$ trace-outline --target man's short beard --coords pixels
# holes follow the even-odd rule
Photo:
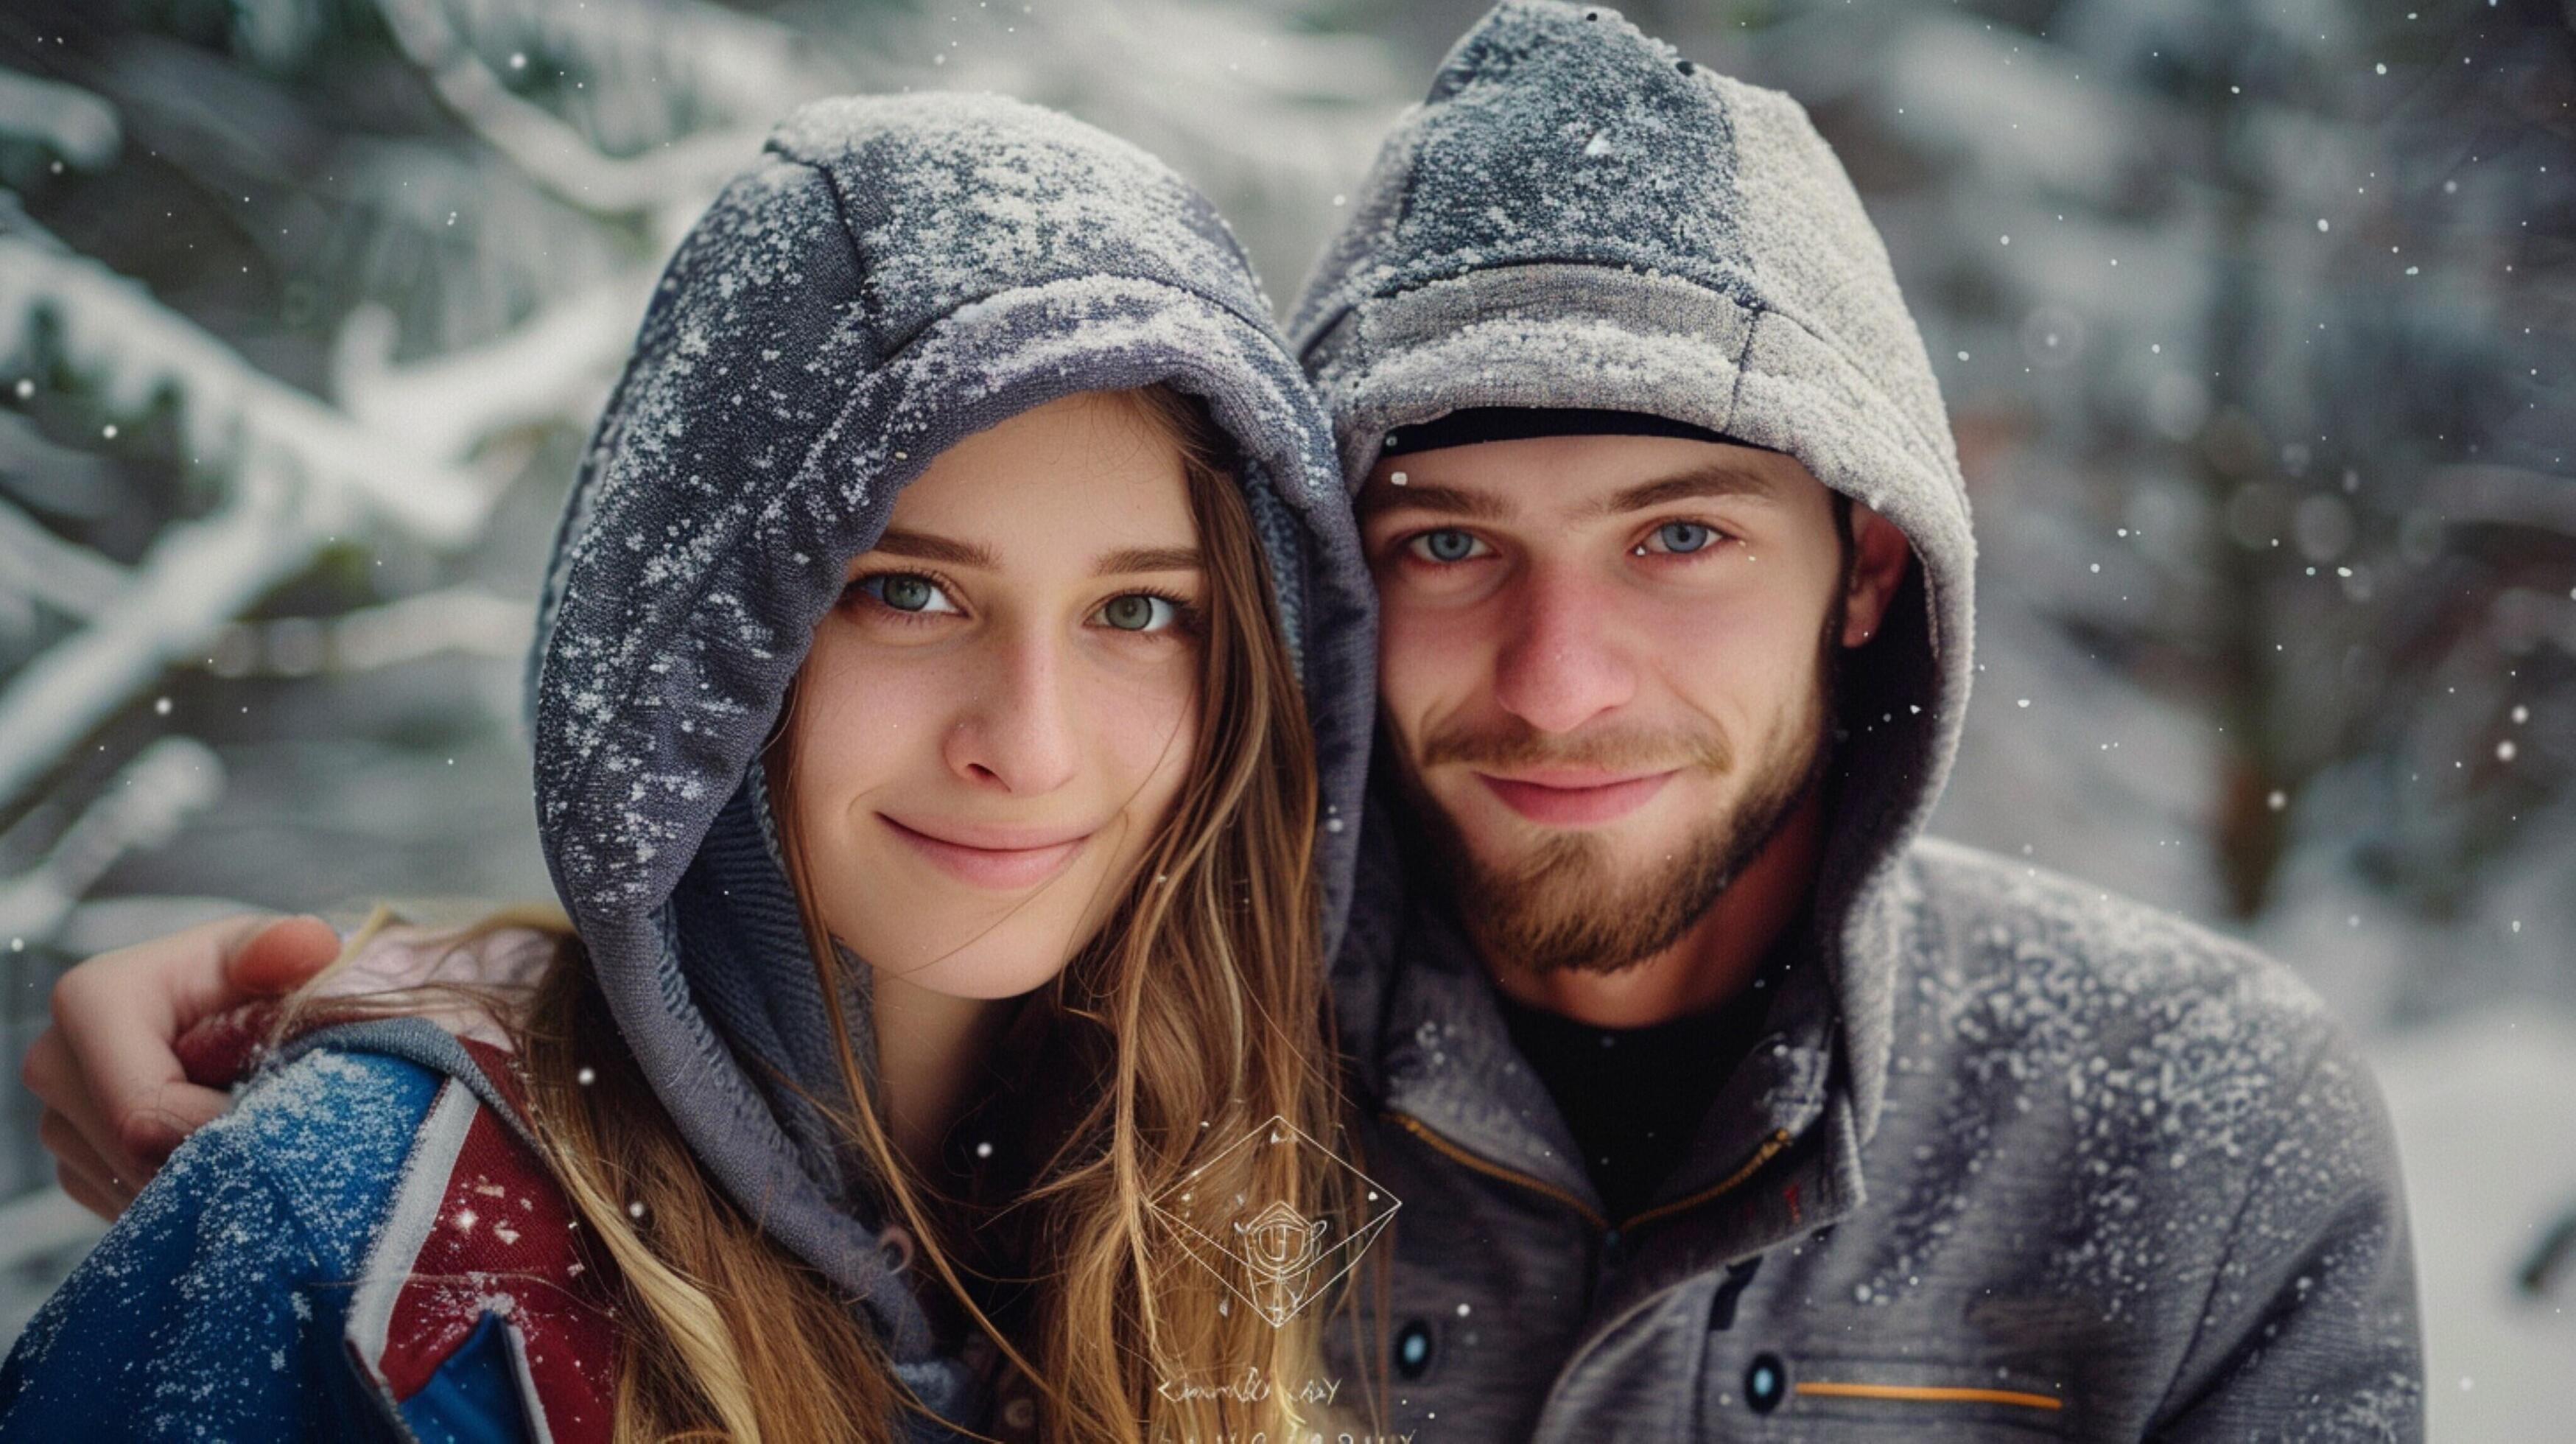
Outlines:
[[[1742,754],[1753,772],[1736,804],[1708,820],[1664,863],[1622,878],[1610,844],[1595,834],[1571,831],[1549,837],[1525,857],[1500,868],[1479,859],[1410,766],[1404,768],[1414,808],[1473,935],[1492,959],[1536,972],[1615,973],[1668,950],[1701,920],[1818,786],[1828,766],[1843,608],[1839,589],[1826,621],[1807,709],[1786,719],[1764,747]],[[1515,762],[1541,761],[1544,748],[1527,742],[1498,749]],[[1707,750],[1724,757],[1731,749],[1713,739]],[[1428,750],[1445,758],[1458,749],[1436,746]]]

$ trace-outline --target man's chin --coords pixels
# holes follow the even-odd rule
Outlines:
[[[1524,885],[1563,879],[1601,885],[1659,867],[1675,849],[1636,845],[1634,839],[1617,837],[1611,828],[1529,828],[1516,838],[1467,839],[1464,850],[1467,862],[1485,879],[1519,879]]]
[[[1463,919],[1490,953],[1533,971],[1618,972],[1673,945],[1704,915],[1772,836],[1800,793],[1786,782],[1748,802],[1691,795],[1701,789],[1670,787],[1651,807],[1609,825],[1583,828],[1544,827],[1510,815],[1500,805],[1442,819],[1454,849],[1440,860],[1452,877]]]
[[[1552,855],[1574,848],[1602,859],[1613,875],[1627,875],[1634,866],[1652,866],[1686,844],[1687,824],[1676,826],[1667,813],[1709,815],[1715,805],[1703,799],[1693,801],[1675,777],[1644,805],[1600,821],[1564,822],[1535,819],[1516,810],[1479,784],[1472,784],[1483,796],[1467,799],[1467,805],[1444,807],[1449,834],[1478,865],[1489,872],[1518,873]]]

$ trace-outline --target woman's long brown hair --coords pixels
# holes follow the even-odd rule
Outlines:
[[[1337,1070],[1326,1009],[1312,858],[1318,780],[1311,734],[1248,504],[1230,474],[1224,437],[1197,402],[1156,386],[1116,395],[1180,447],[1208,582],[1197,752],[1184,784],[1099,933],[1033,1003],[1057,1038],[1048,1058],[1095,1060],[1045,1086],[1072,1100],[1072,1119],[1038,1149],[1044,1164],[1012,1211],[1017,1271],[1036,1286],[1006,1326],[979,1309],[952,1232],[961,1217],[892,1147],[846,1017],[834,1006],[844,1100],[831,1100],[875,1178],[885,1219],[907,1224],[917,1241],[915,1279],[941,1287],[1037,1391],[1039,1434],[1049,1440],[1285,1439],[1324,1422],[1297,1394],[1319,1372],[1318,1307],[1276,1328],[1184,1248],[1156,1204],[1183,1188],[1214,1188],[1343,1222],[1352,1218],[1339,1166],[1314,1148],[1226,1148],[1277,1117],[1327,1145],[1338,1137]],[[877,1340],[830,1281],[774,1243],[699,1165],[617,1035],[578,939],[567,933],[515,1026],[535,1137],[594,1245],[614,1264],[620,1311],[616,1437],[628,1441],[692,1436],[777,1441],[896,1439],[912,1401]],[[806,906],[807,939],[828,1000],[846,996],[837,950]],[[800,898],[810,898],[809,860],[792,835],[782,838]],[[789,726],[771,776],[792,788],[796,734]]]

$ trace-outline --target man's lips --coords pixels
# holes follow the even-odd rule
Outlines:
[[[1481,772],[1473,774],[1506,805],[1528,820],[1549,826],[1578,827],[1607,822],[1628,814],[1660,792],[1676,771],[1620,774],[1582,769],[1533,769],[1508,777]]]
[[[879,812],[889,830],[927,860],[961,882],[988,889],[1013,891],[1031,888],[1060,874],[1093,834],[983,827],[925,820],[912,826]]]

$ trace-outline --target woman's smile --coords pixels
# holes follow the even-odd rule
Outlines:
[[[1001,891],[1019,891],[1037,886],[1061,874],[1082,851],[1095,831],[1068,834],[1061,829],[1004,828],[927,819],[907,823],[880,812],[877,818],[916,852],[950,876],[969,885]]]

